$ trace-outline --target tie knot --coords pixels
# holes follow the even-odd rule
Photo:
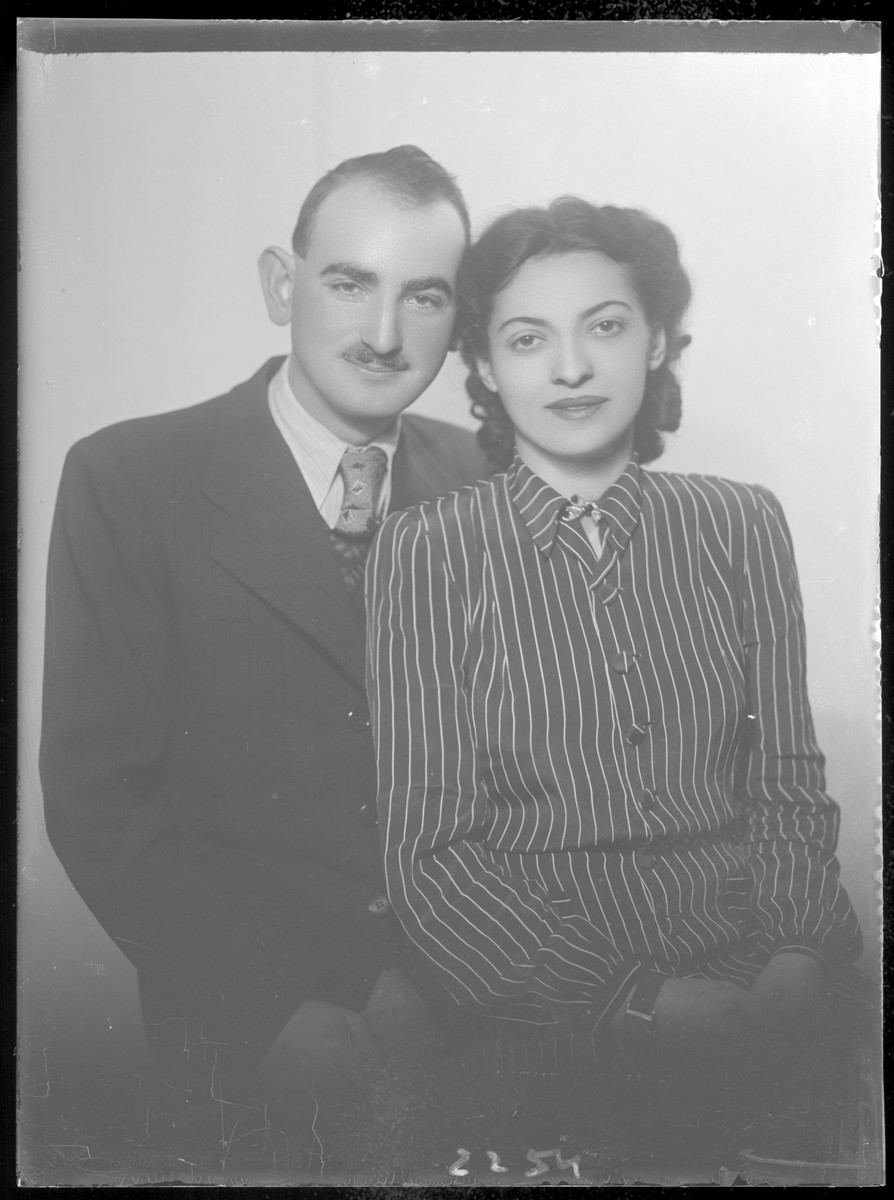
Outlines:
[[[559,512],[559,519],[574,521],[585,515],[591,516],[594,521],[598,522],[603,515],[596,502],[590,501],[584,501],[577,495],[572,495],[570,502],[565,504]]]
[[[340,534],[350,536],[368,536],[376,529],[376,510],[379,493],[387,471],[387,456],[384,450],[377,446],[347,449],[338,465],[344,484],[344,497],[342,509],[334,529]]]

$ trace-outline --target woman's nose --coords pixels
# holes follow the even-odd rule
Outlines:
[[[580,386],[591,378],[593,374],[593,365],[578,342],[568,342],[558,348],[553,367],[552,379],[555,383],[572,388]]]

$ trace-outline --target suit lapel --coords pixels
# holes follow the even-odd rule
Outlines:
[[[405,417],[402,423],[400,440],[395,453],[392,469],[392,487],[389,511],[396,512],[434,497],[447,494],[457,487],[457,465],[436,453],[428,440],[423,436],[412,420]]]
[[[211,556],[235,578],[314,639],[356,683],[364,685],[364,650],[362,629],[351,603],[326,529],[302,476],[274,423],[267,407],[267,384],[280,363],[275,359],[241,388],[236,388],[224,410],[213,458],[202,484],[202,493],[228,515],[211,546]]]

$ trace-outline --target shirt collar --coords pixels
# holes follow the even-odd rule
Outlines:
[[[542,553],[549,555],[556,539],[559,515],[568,500],[538,476],[516,455],[506,474],[507,487],[510,498],[523,520],[535,544]],[[642,469],[634,457],[622,474],[600,497],[598,504],[604,518],[605,531],[612,539],[618,551],[623,552],[639,521],[642,507]]]
[[[340,439],[308,412],[296,397],[289,383],[288,370],[290,360],[288,356],[269,383],[268,398],[272,415],[295,458],[319,509],[337,477],[340,462],[346,450],[354,447]],[[396,417],[392,426],[368,444],[380,447],[387,456],[389,474],[400,435],[400,417]]]

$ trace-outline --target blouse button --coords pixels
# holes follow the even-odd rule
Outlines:
[[[621,651],[613,656],[610,661],[610,665],[613,670],[621,674],[625,674],[629,672],[632,666],[635,655],[631,652],[625,651]]]
[[[371,723],[369,711],[365,706],[361,705],[356,708],[349,711],[347,715],[348,726],[353,730],[359,732],[370,729]]]
[[[369,828],[375,828],[378,824],[378,818],[377,805],[373,803],[366,803],[358,811],[356,815],[361,824]]]
[[[370,901],[367,907],[369,912],[375,916],[380,916],[384,915],[389,911],[390,907],[388,899],[383,896]]]

